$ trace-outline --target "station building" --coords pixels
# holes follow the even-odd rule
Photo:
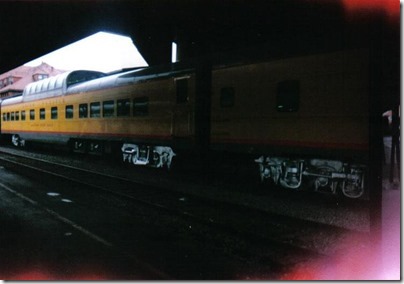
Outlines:
[[[60,74],[66,72],[66,70],[57,69],[53,67],[48,64],[43,62],[39,65],[33,67],[24,65],[11,70],[4,73],[0,75],[0,98],[4,98],[13,96],[18,95],[22,93],[26,85],[30,84],[29,83],[37,81]]]

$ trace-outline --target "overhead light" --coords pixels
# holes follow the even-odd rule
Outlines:
[[[174,42],[172,42],[172,55],[171,62],[173,63],[177,62],[177,44]]]

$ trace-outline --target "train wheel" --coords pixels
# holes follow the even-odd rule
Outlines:
[[[162,153],[163,159],[164,162],[162,167],[167,171],[170,171],[172,168],[173,157],[170,158],[170,154],[166,152],[164,152]]]
[[[357,166],[352,168],[350,173],[350,177],[342,181],[341,188],[343,195],[349,198],[358,198],[362,197],[365,193],[365,173],[363,167]]]
[[[138,155],[136,151],[131,157],[131,158],[130,162],[134,165],[136,165],[138,159]]]
[[[343,195],[349,198],[359,198],[364,194],[364,190],[363,186],[352,183],[345,183],[342,188],[342,191]]]
[[[25,145],[25,140],[21,139],[19,135],[15,134],[13,134],[11,140],[12,144],[16,147],[21,147]]]

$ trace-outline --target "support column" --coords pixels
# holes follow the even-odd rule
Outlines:
[[[195,150],[200,158],[202,163],[207,163],[206,158],[208,155],[210,148],[210,142],[211,122],[210,118],[211,114],[211,106],[212,84],[212,64],[210,58],[203,57],[196,62],[196,71],[195,78],[196,76],[195,91]]]

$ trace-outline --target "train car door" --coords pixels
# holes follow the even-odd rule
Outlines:
[[[192,87],[191,84],[190,76],[183,76],[185,77],[174,78],[175,90],[175,97],[173,117],[172,134],[175,138],[189,138],[192,133],[192,123],[191,125],[192,117],[192,111],[190,99],[190,91]]]

